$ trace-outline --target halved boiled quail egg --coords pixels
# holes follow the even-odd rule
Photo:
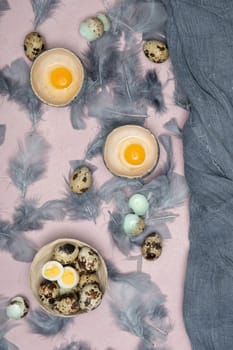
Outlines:
[[[46,51],[36,58],[32,66],[31,73],[31,85],[34,92],[41,101],[54,106],[65,106],[75,98],[80,91],[84,80],[84,71],[83,66],[79,58],[75,54],[68,50],[61,48],[55,48]]]
[[[73,268],[69,266],[65,266],[64,269],[63,273],[59,279],[57,281],[60,287],[65,289],[69,289],[73,288],[78,284],[79,280],[79,275],[77,271]]]
[[[159,158],[159,148],[157,140],[153,134],[146,128],[136,125],[126,125],[114,129],[107,137],[104,148],[104,160],[107,167],[113,174],[124,177],[133,178],[145,176],[147,174],[156,166]]]
[[[41,273],[44,278],[50,281],[55,281],[59,279],[62,275],[64,270],[64,268],[62,264],[54,260],[50,260],[52,261],[49,261],[43,265]]]

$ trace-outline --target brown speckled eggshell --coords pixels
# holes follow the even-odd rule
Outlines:
[[[156,40],[150,40],[144,43],[143,49],[145,56],[151,61],[155,63],[162,63],[167,60],[169,56],[169,52],[167,47],[166,44],[160,41]]]
[[[82,194],[84,193],[91,187],[92,183],[92,175],[91,171],[88,167],[84,166],[83,167],[77,168],[73,173],[70,178],[70,187],[71,191],[78,194]]]
[[[146,237],[142,245],[141,249],[143,257],[147,260],[153,261],[159,258],[162,252],[162,239],[159,233],[152,233]]]
[[[24,50],[26,57],[32,61],[44,51],[45,47],[45,40],[42,35],[41,35],[37,32],[32,32],[28,34],[27,34],[24,40]]]

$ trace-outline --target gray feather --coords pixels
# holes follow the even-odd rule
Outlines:
[[[2,337],[4,338],[0,338],[0,349],[3,350],[19,350],[19,348],[14,344],[9,341],[6,338]]]
[[[9,4],[7,0],[0,0],[0,16],[2,16],[4,12],[10,9],[10,8]]]
[[[53,220],[61,220],[65,217],[65,213],[64,202],[57,200],[53,200],[45,202],[42,206],[39,206],[37,201],[33,199],[24,200],[15,210],[13,217],[13,224],[15,231],[20,231],[24,232],[29,231],[41,229],[43,227],[44,221]]]
[[[40,25],[48,18],[51,16],[60,3],[60,0],[31,0],[31,2],[35,17],[34,24],[35,29]]]
[[[9,302],[9,299],[5,297],[1,296],[0,297],[0,327],[1,327],[7,323],[8,319],[8,318],[6,314],[6,308]]]
[[[108,229],[111,235],[111,237],[114,243],[122,253],[128,256],[133,247],[133,245],[131,241],[129,236],[127,236],[123,230],[123,215],[119,214],[120,213],[112,212],[114,213],[110,213],[110,219],[108,225]]]
[[[31,311],[27,318],[28,323],[33,333],[40,334],[44,336],[53,336],[60,333],[65,331],[67,327],[72,321],[70,318],[66,318],[58,317],[51,315],[43,311],[38,309],[39,310]]]
[[[91,348],[88,343],[80,341],[81,342],[71,342],[70,344],[66,345],[62,345],[62,346],[58,348],[57,346],[54,350],[91,350]]]
[[[93,186],[84,193],[82,194],[77,194],[72,192],[69,187],[68,182],[67,183],[67,189],[65,197],[63,200],[64,206],[66,210],[67,215],[70,220],[84,220],[93,221],[95,222],[97,217],[99,214],[99,208],[100,202],[97,194]]]
[[[28,186],[37,181],[41,178],[44,173],[46,169],[46,165],[48,154],[49,145],[42,136],[36,133],[26,135],[25,144],[20,143],[18,151],[15,157],[11,158],[9,166],[9,174],[13,183],[21,191],[23,196],[25,196]]]
[[[140,87],[139,89],[141,97],[142,98],[144,98],[147,104],[152,106],[153,107],[157,110],[161,112],[165,111],[165,107],[164,100],[162,92],[162,86],[160,81],[155,70],[149,70],[146,74],[145,79],[141,81]]]
[[[185,93],[180,83],[175,78],[174,100],[176,104],[176,105],[188,111],[190,111],[191,105],[190,107],[190,103],[188,97]]]
[[[31,262],[33,259],[37,251],[34,247],[31,241],[30,241],[21,234],[12,234],[9,241],[9,252],[11,253],[13,258],[18,261],[25,262]]]
[[[84,160],[71,160],[69,163],[72,170],[74,170],[80,167],[85,166],[89,168],[92,172],[92,173],[97,170],[97,167],[90,163]]]
[[[17,103],[29,113],[29,116],[33,126],[35,128],[42,115],[41,108],[42,105],[38,98],[35,95],[32,90],[29,77],[30,73],[30,69],[26,62],[22,58],[18,58],[9,66],[5,66],[0,72],[0,94],[4,96],[8,96],[8,100],[13,100]]]
[[[125,1],[118,1],[113,7],[108,9],[108,13],[113,23],[115,31],[125,30],[127,39],[133,40],[131,37],[137,32],[141,32],[144,39],[153,38],[153,36],[159,33],[165,33],[167,15],[164,7],[160,1],[155,1],[151,0],[147,1],[139,0],[131,0],[130,5],[125,7]]]
[[[5,140],[6,126],[7,125],[0,125],[0,145],[2,145],[3,144]]]
[[[171,327],[164,304],[165,302],[165,298],[161,293],[159,289],[151,280],[148,274],[137,272],[122,274],[113,266],[107,262],[110,281],[109,289],[111,300],[110,306],[114,317],[118,325],[121,329],[139,337],[145,346],[150,346],[163,344],[166,340]]]
[[[0,249],[3,250],[8,250],[8,243],[13,230],[11,224],[9,222],[0,220]]]
[[[164,124],[164,127],[171,132],[171,133],[179,138],[183,137],[182,136],[182,131],[179,127],[175,118],[172,118],[172,119],[168,121],[168,122]]]

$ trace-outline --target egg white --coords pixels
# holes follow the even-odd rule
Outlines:
[[[104,152],[104,160],[107,167],[113,174],[120,176],[132,178],[135,177],[141,177],[145,175],[151,171],[157,163],[159,154],[158,143],[153,134],[148,130],[142,127],[135,125],[126,125],[121,127],[114,129],[108,136],[105,143]],[[141,145],[144,150],[145,154],[145,158],[142,163],[137,165],[129,164],[125,158],[125,151],[127,147],[132,144],[136,144]]]
[[[79,275],[77,271],[73,268],[69,266],[65,266],[67,267],[64,267],[64,271],[62,272],[65,273],[67,271],[71,271],[74,277],[74,282],[70,284],[67,284],[63,282],[62,277],[63,273],[58,280],[57,281],[59,286],[64,289],[69,289],[73,288],[78,285],[79,279]]]
[[[50,281],[55,281],[59,279],[62,275],[64,270],[64,268],[62,264],[54,260],[52,260],[47,262],[42,266],[42,268],[41,273],[44,278]],[[52,277],[50,277],[45,274],[46,270],[53,267],[53,266],[57,266],[60,271],[56,276]]]

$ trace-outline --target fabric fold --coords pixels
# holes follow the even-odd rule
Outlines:
[[[191,194],[190,207],[190,250],[188,260],[184,294],[183,311],[186,328],[191,341],[193,350],[208,350],[231,349],[233,340],[233,312],[231,307],[233,299],[233,163],[233,72],[232,68],[233,46],[232,42],[233,32],[233,3],[229,1],[197,0],[169,0],[164,2],[168,11],[167,39],[176,79],[188,96],[191,107],[190,115],[183,131],[185,173]]]

